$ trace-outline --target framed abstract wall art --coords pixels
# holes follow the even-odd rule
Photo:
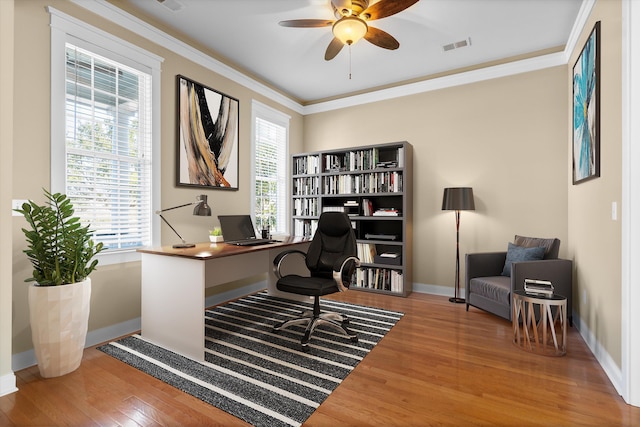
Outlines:
[[[177,186],[187,186],[234,190],[238,190],[239,101],[225,94],[193,81],[183,76],[177,75],[178,97],[177,178]]]
[[[573,138],[572,142],[573,184],[577,184],[600,176],[600,44],[601,40],[600,29],[601,24],[599,20],[595,25],[586,42],[573,68]]]

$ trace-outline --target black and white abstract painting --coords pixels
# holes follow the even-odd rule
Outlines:
[[[178,127],[177,186],[191,186],[234,190],[238,190],[238,158],[239,100],[193,81],[183,76],[177,75],[178,91]]]

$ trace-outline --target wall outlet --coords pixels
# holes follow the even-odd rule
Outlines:
[[[613,201],[611,205],[611,219],[614,221],[618,220],[617,219],[617,202]]]
[[[23,203],[27,203],[28,201],[29,200],[19,199],[13,199],[12,202],[12,216],[23,216],[19,213],[14,211],[13,209],[19,209],[22,207]]]

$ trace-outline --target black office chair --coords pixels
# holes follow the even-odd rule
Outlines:
[[[347,328],[348,319],[339,313],[321,312],[319,298],[324,295],[348,290],[356,267],[360,264],[357,255],[355,235],[348,217],[344,212],[323,212],[319,218],[317,230],[306,254],[298,250],[288,250],[281,253],[274,259],[274,271],[277,278],[277,289],[286,292],[314,297],[314,306],[313,311],[305,311],[300,318],[289,320],[275,326],[273,331],[278,331],[293,325],[306,325],[306,330],[301,342],[303,349],[306,349],[314,329],[321,324],[330,325],[343,335],[352,341],[357,342],[357,335]],[[304,256],[306,266],[310,273],[310,277],[301,276],[296,274],[282,275],[280,271],[284,258],[293,253]]]

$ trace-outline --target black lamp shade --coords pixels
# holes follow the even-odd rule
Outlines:
[[[209,205],[207,203],[207,196],[205,195],[199,195],[198,197],[199,201],[194,208],[193,213],[193,215],[200,216],[211,216],[211,209]]]
[[[454,187],[452,188],[445,188],[443,197],[442,210],[475,210],[475,207],[473,193],[473,189],[469,187]]]

